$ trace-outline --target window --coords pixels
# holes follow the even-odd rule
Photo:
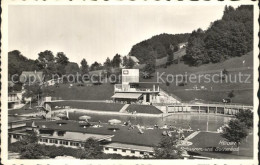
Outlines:
[[[72,142],[71,145],[74,146],[79,146],[79,143],[75,142]]]
[[[124,149],[122,149],[122,152],[126,152],[126,150]]]
[[[44,141],[42,140],[44,139],[40,138],[40,142]]]
[[[131,153],[135,153],[135,151],[131,150]]]
[[[63,144],[64,145],[68,145],[68,141],[63,141],[62,145]]]
[[[114,148],[113,151],[117,151],[118,150]]]
[[[19,139],[19,135],[14,135],[12,136],[16,139]]]
[[[58,140],[55,140],[55,144],[58,144]]]
[[[48,139],[42,139],[42,143],[43,142],[47,143],[48,141]]]
[[[109,148],[105,147],[105,150],[109,150]]]
[[[143,155],[145,153],[141,151],[140,150],[140,154]]]

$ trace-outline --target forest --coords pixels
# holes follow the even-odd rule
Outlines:
[[[130,51],[129,54],[136,57],[140,62],[140,63],[144,63],[152,58],[158,59],[168,56],[166,55],[171,55],[173,52],[178,50],[178,44],[181,43],[187,42],[190,35],[189,33],[181,34],[170,34],[162,33],[164,34],[157,35],[147,40],[145,40],[133,46]]]
[[[243,5],[235,9],[230,6],[226,6],[224,12],[222,19],[211,23],[210,27],[205,31],[199,29],[192,32],[189,38],[185,56],[184,57],[185,62],[191,65],[196,66],[207,63],[216,63],[221,62],[227,59],[232,57],[241,56],[245,54],[253,49],[253,6],[247,5],[247,6]]]

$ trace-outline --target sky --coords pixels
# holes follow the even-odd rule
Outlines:
[[[85,58],[89,65],[95,61],[103,63],[108,56],[111,59],[116,53],[123,55],[127,55],[130,51],[133,45],[151,37],[163,33],[175,34],[182,33],[189,33],[196,29],[201,28],[204,30],[208,28],[211,22],[221,18],[223,14],[224,5],[206,6],[140,6],[136,5],[132,6],[75,6],[23,6],[9,6],[8,10],[8,51],[19,50],[25,56],[31,59],[37,59],[38,53],[47,50],[51,50],[55,56],[57,52],[64,52],[71,62],[76,62],[80,64],[81,59]]]

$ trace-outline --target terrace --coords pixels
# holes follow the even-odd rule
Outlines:
[[[137,82],[133,83],[129,83],[129,85],[115,84],[114,88],[114,92],[123,92],[144,93],[156,93],[160,92],[159,84],[154,82]]]

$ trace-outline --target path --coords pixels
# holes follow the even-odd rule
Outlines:
[[[127,113],[126,109],[127,109],[130,104],[125,104],[120,110],[119,112],[123,113]]]
[[[190,140],[196,136],[200,133],[200,131],[196,131],[194,132],[185,138],[185,141],[189,141]]]

